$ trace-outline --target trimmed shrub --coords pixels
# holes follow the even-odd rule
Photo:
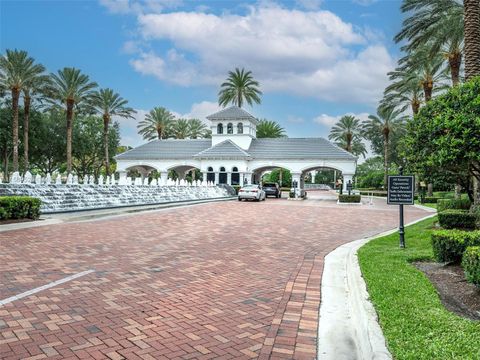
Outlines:
[[[361,195],[353,195],[343,194],[339,194],[339,198],[338,198],[340,203],[360,203],[361,199]]]
[[[232,185],[232,187],[235,191],[238,196],[239,189],[242,187],[239,185]]]
[[[30,197],[26,196],[9,196],[7,197],[0,197],[0,219],[6,220],[11,219],[22,219],[26,218],[31,219],[38,219],[40,215],[40,209],[41,203],[40,199]]]
[[[463,255],[462,266],[464,270],[466,279],[470,282],[474,284],[478,287],[480,287],[480,246],[474,246],[472,247],[468,247]]]
[[[465,210],[449,209],[438,213],[438,217],[441,227],[448,229],[456,229],[454,228],[463,229],[476,229],[476,215]]]
[[[454,209],[469,210],[471,206],[471,201],[468,199],[439,199],[437,202],[437,211],[440,212],[449,209]]]
[[[432,246],[435,259],[439,262],[452,262],[459,263],[465,250],[469,246],[473,246],[480,245],[480,231],[470,231],[472,232],[457,230],[437,230],[432,233],[431,238]]]
[[[436,197],[424,197],[423,199],[423,203],[436,203],[442,198]]]

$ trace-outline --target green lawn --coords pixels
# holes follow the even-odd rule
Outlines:
[[[388,347],[395,359],[443,359],[480,359],[480,322],[464,319],[446,310],[442,304],[435,289],[425,275],[408,263],[415,259],[431,259],[433,255],[430,243],[431,228],[436,220],[436,216],[406,228],[406,249],[402,250],[398,248],[398,233],[373,240],[359,250],[359,261],[371,299],[378,313],[380,323],[386,338]]]
[[[419,201],[421,200],[415,200],[415,204],[424,206],[432,208],[437,209],[437,203],[423,203],[423,204]]]

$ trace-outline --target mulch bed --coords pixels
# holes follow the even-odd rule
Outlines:
[[[432,262],[416,262],[413,264],[427,276],[438,291],[441,301],[447,309],[463,317],[475,320],[480,320],[480,288],[479,288],[465,280],[463,269],[460,265],[448,265]]]
[[[36,220],[28,219],[10,219],[8,220],[0,220],[0,226],[3,225],[16,223],[31,222]]]

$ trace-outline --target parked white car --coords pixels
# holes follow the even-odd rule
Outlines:
[[[266,194],[265,192],[260,185],[254,184],[248,184],[250,185],[246,185],[239,189],[238,196],[238,201],[241,201],[242,199],[249,200],[260,201],[264,201],[266,198]]]

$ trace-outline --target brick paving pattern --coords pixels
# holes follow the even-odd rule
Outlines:
[[[263,203],[226,202],[137,214],[94,221],[61,224],[0,233],[0,300],[92,268],[92,273],[0,307],[0,359],[7,359],[238,359],[245,358],[274,359],[278,358],[315,359],[323,257],[342,243],[378,233],[397,226],[399,209],[382,204],[373,206],[338,206],[328,201],[289,202],[283,199],[269,199]],[[426,212],[407,206],[406,221],[426,216]]]

